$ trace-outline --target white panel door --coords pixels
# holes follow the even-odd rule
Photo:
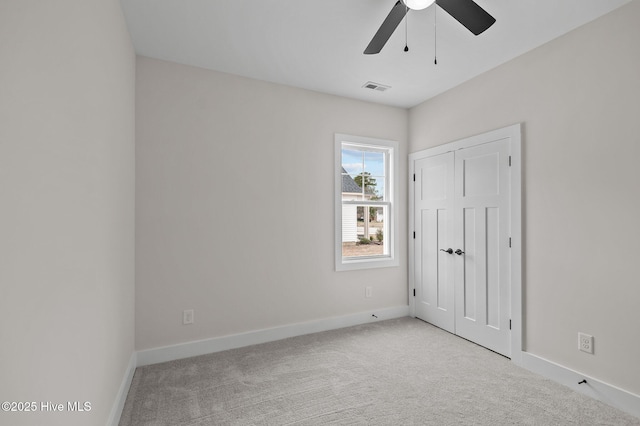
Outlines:
[[[413,214],[415,230],[413,272],[415,316],[506,356],[511,354],[510,317],[511,313],[510,294],[510,185],[509,156],[509,138],[483,142],[476,145],[414,160],[415,181],[413,199]]]
[[[510,333],[509,329],[510,309],[509,199],[509,145],[506,139],[455,151],[455,237],[454,250],[461,250],[455,255],[455,330],[456,334],[506,356],[510,356]]]
[[[454,329],[454,293],[453,250],[454,238],[453,234],[454,182],[454,154],[451,152],[415,161],[415,184],[414,188],[416,237],[415,246],[415,257],[421,261],[415,262],[414,280],[415,286],[415,308],[417,317],[453,333]]]

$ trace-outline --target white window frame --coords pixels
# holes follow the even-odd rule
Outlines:
[[[398,211],[397,200],[399,181],[397,174],[399,170],[398,163],[398,142],[394,141],[342,134],[335,134],[335,152],[334,171],[335,179],[334,194],[335,264],[336,271],[345,271],[386,267],[394,267],[399,265],[398,254]],[[342,201],[342,153],[343,145],[359,148],[369,148],[376,151],[383,151],[388,153],[388,158],[386,174],[385,201],[377,201],[366,200],[358,201]],[[384,218],[388,230],[384,236],[385,244],[388,244],[388,254],[379,256],[367,256],[342,258],[342,204],[352,204],[374,206],[386,206],[388,214]]]

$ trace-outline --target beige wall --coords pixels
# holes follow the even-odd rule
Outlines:
[[[90,2],[75,0],[44,2],[11,0],[0,3],[0,231],[0,390],[4,401],[91,401],[92,412],[72,415],[0,413],[0,424],[105,424],[134,347],[134,235],[137,240],[136,347],[141,349],[407,304],[406,219],[400,225],[401,265],[395,268],[335,273],[333,262],[333,134],[338,132],[400,141],[400,218],[406,218],[406,154],[517,122],[524,122],[525,350],[639,394],[640,341],[633,337],[640,326],[637,311],[640,289],[633,262],[640,257],[638,221],[640,169],[635,165],[640,155],[640,52],[635,45],[640,36],[638,1],[410,110],[375,105],[145,58],[138,58],[136,182],[134,186],[134,55],[117,0]],[[577,351],[577,331],[595,335],[595,356]],[[181,310],[195,308],[195,325],[181,326]],[[364,285],[372,285],[374,298],[364,299]],[[134,232],[134,187],[137,192],[136,227]]]
[[[376,309],[407,305],[406,252],[406,227],[400,227],[400,267],[338,273],[334,271],[334,132],[400,141],[400,218],[406,217],[406,166],[407,110],[371,104],[263,82],[147,58],[137,58],[136,243],[136,345],[138,350]],[[182,326],[182,310],[195,308],[195,325]],[[373,285],[373,298],[365,299],[365,285]]]
[[[639,315],[640,287],[636,262],[640,259],[640,228],[638,220],[640,208],[640,50],[637,45],[640,38],[640,1],[634,1],[616,11],[410,110],[410,153],[518,122],[524,123],[523,154],[524,180],[524,273],[525,347],[529,352],[640,395],[640,339],[636,338],[640,325]],[[577,335],[580,330],[595,336],[595,355],[590,355],[577,351]]]
[[[134,348],[134,108],[135,58],[118,1],[65,0],[61,1],[8,0],[0,2],[0,356],[0,400],[10,401],[92,402],[92,410],[87,413],[0,413],[0,425],[105,425]]]

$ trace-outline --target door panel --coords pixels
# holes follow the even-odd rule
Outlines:
[[[496,328],[500,328],[500,315],[501,311],[500,302],[500,279],[499,262],[487,262],[486,272],[487,304],[487,325]],[[486,208],[486,245],[487,259],[499,259],[499,253],[500,249],[499,244],[500,239],[499,224],[499,210],[496,208]]]
[[[467,197],[471,197],[489,195],[495,195],[499,193],[499,175],[498,171],[499,157],[498,153],[493,152],[479,155],[476,157],[464,158],[461,162],[463,167],[462,172],[462,196]],[[466,152],[462,157],[466,157]]]
[[[438,247],[446,247],[449,239],[448,234],[451,228],[450,211],[446,209],[437,209],[438,231],[438,242],[433,247],[435,251],[434,256],[437,260],[438,264],[437,289],[437,307],[441,310],[449,310],[453,305],[452,292],[447,291],[453,279],[450,269],[451,260],[450,255],[440,251]]]
[[[478,308],[476,290],[482,287],[475,281],[482,277],[481,271],[477,271],[477,267],[481,267],[481,262],[460,262],[460,259],[455,259],[456,263],[456,268],[462,268],[461,271],[464,274],[462,278],[458,278],[463,286],[463,291],[459,296],[464,304],[461,307],[461,314],[468,320],[475,321],[477,317],[476,309]],[[476,209],[463,209],[464,218],[462,223],[464,239],[463,244],[455,244],[456,250],[464,247],[465,253],[465,257],[469,259],[474,259],[477,257],[476,242]]]

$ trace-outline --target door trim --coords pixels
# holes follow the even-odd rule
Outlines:
[[[522,304],[522,162],[521,154],[522,149],[522,124],[518,123],[510,126],[455,141],[409,154],[409,188],[413,187],[416,160],[448,152],[471,147],[502,139],[509,139],[511,162],[510,185],[511,270],[510,274],[511,286],[511,361],[521,366],[523,349],[522,344],[523,327]],[[415,193],[410,189],[409,194],[409,225],[408,234],[409,248],[408,270],[409,282],[409,308],[410,316],[415,317],[415,300],[413,296],[415,291],[414,272],[415,239],[413,234],[415,226]]]

